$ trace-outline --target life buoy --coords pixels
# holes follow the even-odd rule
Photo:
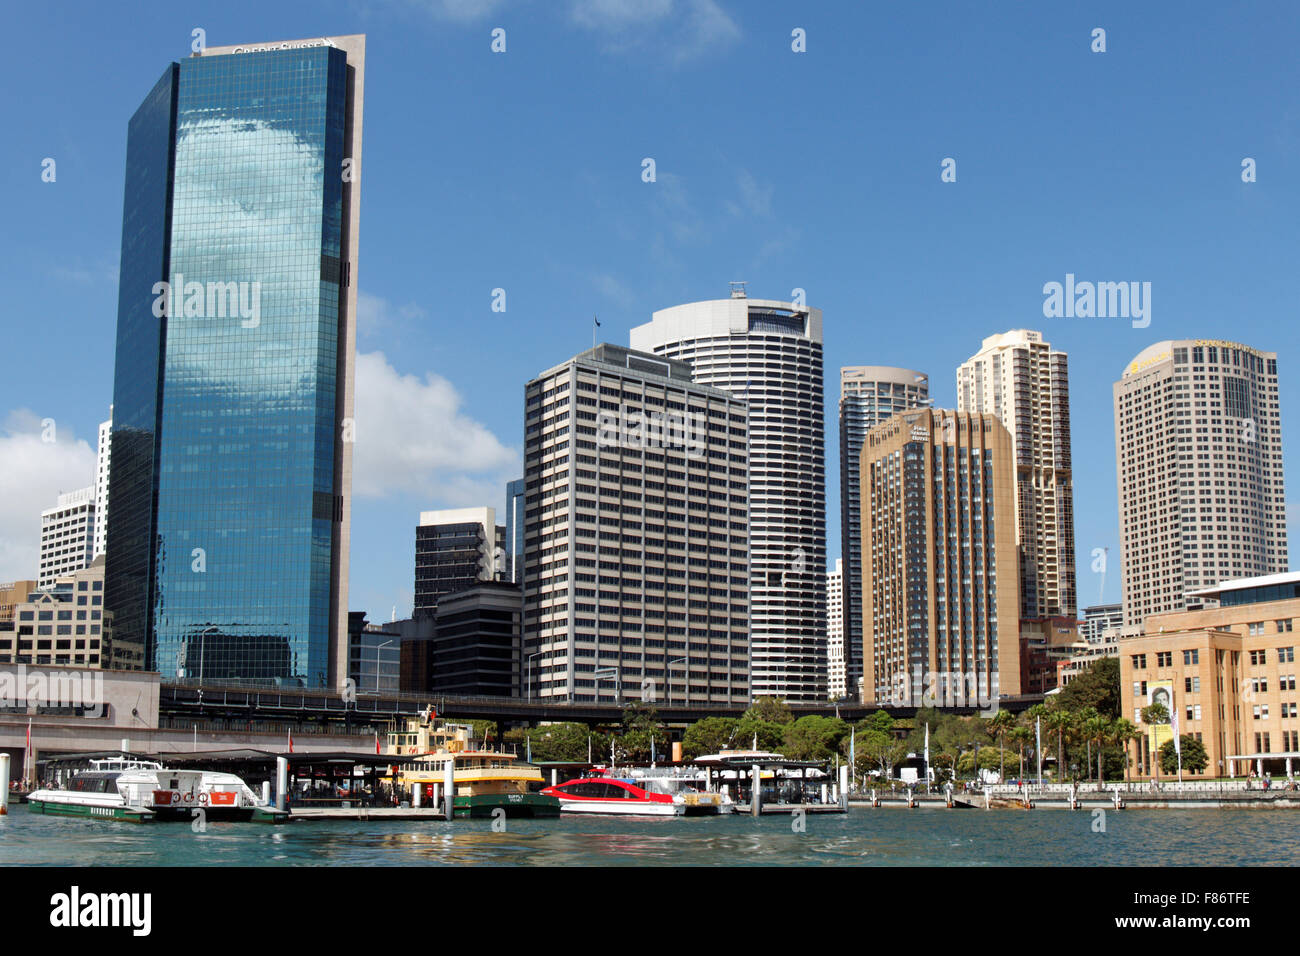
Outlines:
[[[207,805],[209,801],[209,796],[207,792],[201,792],[198,798],[198,802],[202,805]]]
[[[192,791],[188,791],[190,792],[185,792],[182,796],[182,800],[187,803],[194,801],[194,795]]]

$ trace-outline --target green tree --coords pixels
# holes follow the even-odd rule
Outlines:
[[[1019,751],[1019,779],[1023,781],[1025,769],[1025,749],[1034,739],[1034,732],[1031,728],[1018,723],[1008,731],[1006,736]]]
[[[703,755],[717,753],[732,746],[737,737],[738,719],[723,717],[706,717],[689,726],[683,736],[683,756],[690,760]]]
[[[658,717],[657,710],[654,706],[640,701],[632,701],[625,707],[622,723],[622,732],[616,745],[621,758],[637,762],[647,762],[656,757],[663,757],[669,746],[668,735]]]
[[[1141,734],[1140,729],[1128,719],[1120,717],[1111,723],[1111,741],[1121,749],[1124,769],[1124,778],[1127,784],[1129,777],[1129,767],[1130,763],[1128,749],[1128,743],[1139,738]]]
[[[591,737],[591,751],[594,761],[608,755],[608,736],[601,734],[593,734],[585,724],[565,722],[528,729],[524,731],[515,730],[507,733],[505,741],[515,744],[522,755],[531,750],[531,756],[534,762],[564,761],[585,762],[588,756],[588,742]]]
[[[784,754],[788,757],[801,760],[827,760],[836,754],[840,743],[850,732],[849,724],[840,719],[815,715],[807,715],[796,720],[784,729]]]
[[[909,751],[904,741],[897,740],[893,735],[877,729],[869,729],[854,732],[854,748],[857,764],[854,768],[855,774],[864,775],[871,771],[878,771],[883,779],[892,779],[892,769],[904,759]]]
[[[1103,657],[1095,661],[1054,696],[1062,708],[1077,713],[1089,707],[1105,717],[1118,718],[1120,711],[1120,670],[1118,657]]]
[[[1181,754],[1181,765],[1184,771],[1196,774],[1202,773],[1208,764],[1208,757],[1202,742],[1190,735],[1184,734],[1180,736]],[[1160,765],[1163,772],[1171,774],[1178,772],[1179,758],[1172,739],[1161,745],[1159,752]]]
[[[1089,708],[1079,714],[1083,718],[1081,729],[1090,750],[1088,765],[1090,775],[1092,770],[1091,751],[1092,744],[1096,744],[1097,762],[1096,760],[1097,782],[1099,790],[1103,782],[1103,751],[1105,743],[1110,734],[1110,719],[1098,713]]]
[[[756,745],[757,750],[778,752],[784,744],[786,725],[768,721],[747,714],[738,720],[735,730],[735,748],[740,749],[747,749]]]
[[[1057,704],[1049,706],[1048,711],[1043,720],[1043,724],[1049,731],[1057,736],[1057,759],[1056,780],[1063,781],[1066,777],[1066,768],[1064,744],[1066,734],[1074,727],[1074,714]]]
[[[762,721],[778,724],[783,726],[792,722],[794,718],[791,710],[782,699],[772,696],[766,696],[755,699],[741,719],[750,718]]]

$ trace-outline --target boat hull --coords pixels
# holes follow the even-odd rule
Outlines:
[[[26,804],[29,812],[44,815],[52,815],[142,823],[152,822],[157,818],[153,812],[142,808],[123,806],[106,806],[69,803],[29,797]]]
[[[554,797],[535,793],[519,794],[506,793],[502,794],[483,794],[454,797],[454,817],[481,818],[493,818],[497,810],[503,810],[507,818],[539,818],[558,817],[561,809],[560,801]]]
[[[607,800],[589,799],[587,800],[561,800],[561,811],[565,813],[578,813],[596,815],[651,816],[684,816],[686,808],[680,803],[646,802],[630,800]]]

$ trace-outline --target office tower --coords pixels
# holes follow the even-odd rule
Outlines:
[[[13,595],[12,621],[0,626],[0,662],[59,666],[102,667],[103,591],[104,560],[97,558],[84,567],[59,576],[48,588],[28,591],[24,596]]]
[[[745,402],[749,412],[750,527],[751,691],[754,697],[773,695],[792,702],[823,703],[827,684],[825,585],[826,549],[825,455],[822,319],[820,310],[787,302],[748,298],[738,283],[729,299],[692,303],[654,312],[651,322],[631,329],[631,347],[689,363],[695,382],[720,388]]]
[[[347,597],[364,51],[363,35],[247,46],[210,47],[168,67],[129,123],[117,331],[106,584],[114,656],[165,674],[339,687],[347,676]]]
[[[112,421],[111,417],[112,411],[110,405],[110,419],[99,424],[98,433],[97,466],[95,482],[95,512],[96,516],[92,556],[96,557],[104,553],[107,533],[107,504],[111,457],[110,452]]]
[[[693,382],[690,365],[605,343],[548,370],[527,384],[525,394],[525,477],[528,505],[525,525],[523,696],[613,704],[620,700],[740,704],[749,701],[748,638],[749,634],[746,411],[744,402],[722,390]]]
[[[1260,351],[1238,343],[1214,340],[1180,340],[1155,343],[1138,354],[1113,386],[1121,542],[1122,595],[1125,626],[1140,625],[1148,615],[1191,608],[1200,600],[1189,601],[1188,594],[1229,579],[1286,572],[1288,556],[1276,353]]]
[[[441,596],[471,588],[481,581],[492,581],[504,572],[505,528],[496,524],[494,507],[475,507],[421,512],[416,532],[415,551],[414,618],[433,616]]]
[[[836,559],[834,571],[827,572],[827,645],[828,667],[828,697],[832,700],[840,700],[848,694],[845,660],[845,597],[843,559]]]
[[[847,693],[857,698],[863,673],[860,651],[862,638],[861,551],[861,524],[859,459],[866,432],[899,412],[929,406],[928,376],[910,369],[875,366],[841,367],[839,413],[840,445],[841,549],[845,567],[843,578],[844,642]]]
[[[1079,629],[1080,637],[1090,644],[1100,643],[1107,632],[1118,631],[1123,627],[1122,604],[1107,604],[1087,607],[1083,611],[1083,618]]]
[[[861,489],[863,540],[864,699],[867,703],[943,706],[995,703],[999,696],[1021,694],[1021,662],[1017,612],[1020,606],[1014,512],[1015,478],[1011,437],[995,416],[945,410],[919,410],[901,413],[867,433],[861,456]]]
[[[432,642],[432,692],[456,695],[508,697],[517,696],[520,685],[520,641],[521,589],[511,582],[484,581],[466,590],[445,596],[439,603],[436,613],[436,632]]]
[[[992,413],[1011,433],[1016,471],[1016,530],[1019,547],[1021,619],[1074,618],[1076,608],[1073,503],[1067,354],[1052,348],[1037,331],[1015,330],[985,338],[979,352],[960,366],[957,372],[958,411]]]
[[[526,502],[524,478],[507,482],[507,514],[505,539],[507,552],[508,580],[516,584],[522,584],[524,540],[524,523]]]
[[[1135,758],[1135,773],[1142,777],[1160,774],[1159,749],[1173,738],[1173,722],[1144,722],[1141,711],[1159,701],[1176,717],[1179,736],[1191,735],[1203,744],[1208,760],[1204,776],[1277,775],[1291,779],[1300,769],[1300,711],[1297,704],[1297,635],[1300,631],[1300,573],[1290,572],[1227,580],[1185,595],[1204,606],[1194,610],[1153,612],[1144,619],[1142,633],[1119,636],[1121,715],[1139,725],[1142,736],[1125,746]]]
[[[59,494],[55,506],[41,512],[41,535],[38,582],[41,589],[52,587],[56,579],[87,566],[93,558],[93,545],[96,525],[95,488],[92,486],[69,493]]]
[[[38,581],[30,579],[24,579],[11,582],[0,583],[0,624],[14,621],[14,611],[17,605],[27,602],[31,594],[38,589]]]
[[[400,691],[402,636],[398,631],[386,624],[369,622],[365,611],[351,611],[349,615],[348,641],[349,647],[349,677],[354,681],[357,692],[395,695]]]

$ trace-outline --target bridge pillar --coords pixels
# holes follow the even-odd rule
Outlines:
[[[287,795],[289,775],[288,759],[279,755],[276,759],[276,809],[283,811],[287,809]]]

